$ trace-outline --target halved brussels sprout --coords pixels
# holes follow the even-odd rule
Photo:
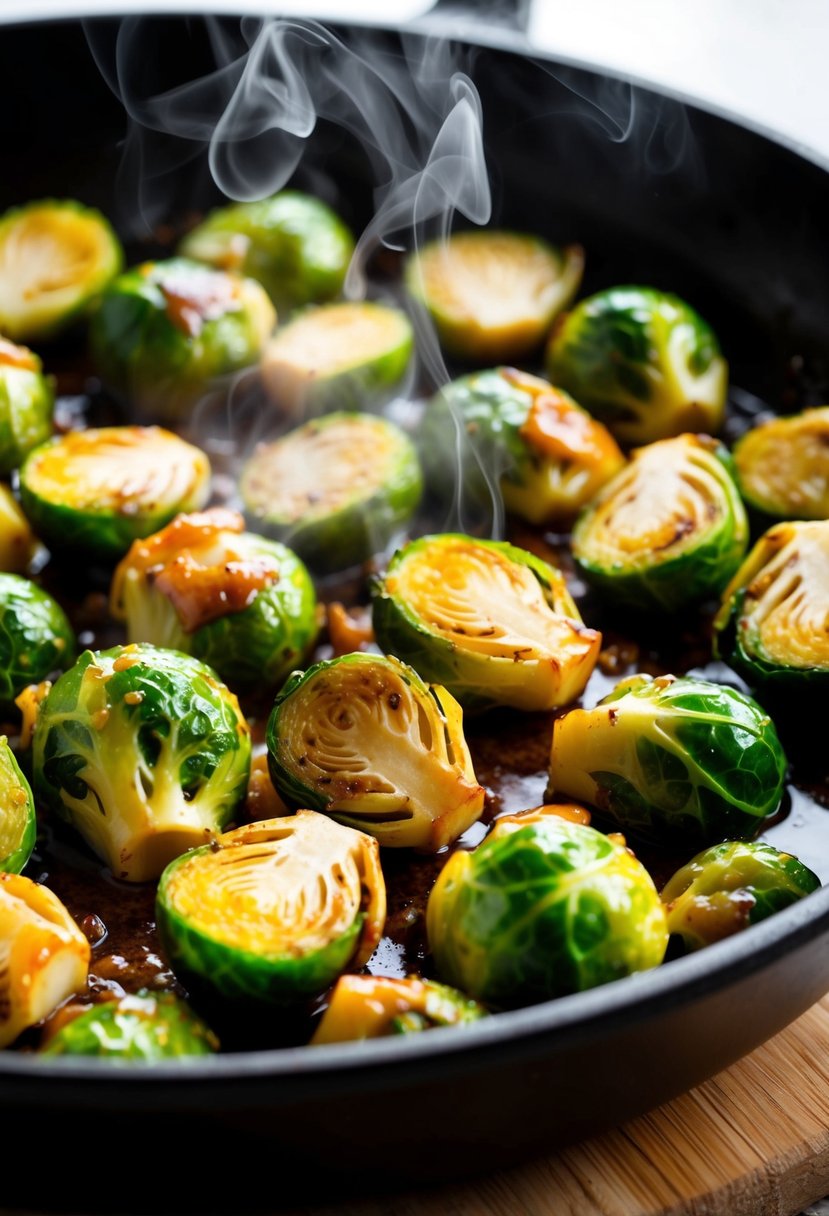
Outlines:
[[[176,421],[187,417],[193,404],[207,392],[213,379],[255,364],[276,322],[276,313],[263,287],[253,279],[218,272],[198,262],[177,258],[166,261],[145,263],[120,275],[105,291],[91,322],[91,343],[96,366],[107,383],[127,396],[139,410],[150,412],[154,417]]]
[[[27,519],[8,485],[0,483],[0,571],[23,573],[27,570],[38,549],[38,543]]]
[[[76,646],[73,630],[62,609],[52,597],[29,580],[19,575],[0,573],[0,712],[11,713],[16,698],[27,685],[40,682],[57,669],[66,670],[75,660]]]
[[[342,570],[380,551],[413,515],[421,497],[422,479],[418,457],[410,440],[400,429],[384,419],[367,414],[338,412],[308,423],[273,442],[259,446],[243,468],[239,490],[247,513],[254,525],[288,543],[314,568],[324,571]]]
[[[753,427],[734,446],[733,454],[739,488],[747,503],[758,512],[775,519],[829,519],[829,406],[806,410],[793,416],[775,418]]]
[[[688,431],[717,432],[722,424],[726,405],[728,368],[711,327],[684,301],[674,295],[638,285],[609,288],[583,300],[554,327],[545,361],[550,380],[573,394],[580,404],[606,424],[621,443],[644,444]]]
[[[51,336],[85,311],[123,266],[123,250],[108,221],[97,211],[73,201],[44,200],[30,203],[6,212],[0,219],[0,330],[14,340],[40,340]]]
[[[264,350],[261,368],[265,388],[278,407],[287,414],[297,416],[325,412],[332,408],[361,409],[380,402],[398,386],[409,365],[413,351],[413,331],[407,316],[401,309],[370,301],[336,303],[308,309],[278,331]]]
[[[218,991],[223,997],[283,1004],[321,993],[348,965],[359,967],[368,960],[382,937],[386,910],[386,894],[376,841],[363,833],[344,827],[313,811],[301,810],[294,816],[256,823],[221,835],[214,844],[190,852],[167,866],[159,885],[156,908],[159,932],[176,974]]]
[[[688,434],[655,443],[634,452],[632,461],[606,485],[578,519],[572,534],[573,555],[585,577],[615,603],[642,610],[671,612],[719,594],[738,567],[747,549],[749,530],[745,511],[730,471],[730,459],[725,449],[709,436]]]
[[[441,871],[427,904],[427,933],[439,976],[481,1000],[500,1006],[514,1006],[582,991],[661,963],[668,940],[664,909],[649,874],[620,840],[542,810],[501,818],[474,852],[456,851]]]
[[[528,353],[542,342],[555,316],[570,303],[580,285],[584,264],[583,248],[575,244],[559,249],[534,236],[506,231],[482,230],[456,233],[448,239],[430,243],[408,259],[405,274],[407,290],[428,310],[445,350],[468,360],[491,362],[513,359]]]
[[[40,707],[33,742],[34,786],[38,800],[72,824],[118,878],[137,883],[157,878],[169,861],[191,847],[212,840],[227,824],[245,795],[250,767],[250,732],[236,699],[207,666],[184,654],[147,645],[130,645],[99,652],[86,651],[69,671],[59,678]]]
[[[286,190],[264,199],[227,205],[214,211],[184,238],[180,251],[184,256],[208,263],[221,270],[239,272],[256,280],[263,285],[280,314],[300,305],[322,302],[336,296],[340,292],[354,249],[354,238],[337,214],[320,200],[293,190]]]
[[[31,450],[50,436],[54,402],[54,388],[52,379],[43,375],[41,360],[30,350],[13,344],[0,337],[0,473],[7,474],[17,467]]]
[[[202,1020],[196,1016],[183,1000],[170,991],[158,992],[143,989],[134,994],[129,994],[91,1007],[69,1021],[53,1034],[39,1053],[46,1056],[100,1056],[111,1060],[152,1061],[211,1054],[219,1049],[218,1039]]]
[[[463,733],[461,708],[444,688],[425,684],[413,670],[394,658],[357,653],[316,664],[307,671],[294,673],[278,695],[267,728],[270,772],[275,786],[290,805],[312,807],[348,825],[370,833],[384,845],[436,851],[455,839],[481,816],[486,791],[477,783]]]
[[[658,841],[709,844],[726,839],[747,839],[755,836],[780,806],[787,766],[773,722],[753,700],[732,688],[689,677],[637,675],[624,680],[592,709],[572,709],[554,722],[549,786],[557,793],[585,802],[610,815],[626,832]]]
[[[182,511],[199,509],[209,496],[210,465],[206,454],[161,427],[120,426],[69,432],[38,447],[28,457],[19,473],[22,506],[44,540],[60,551],[71,548],[105,560],[121,556],[135,539],[149,535]]]
[[[318,629],[315,592],[309,573],[298,557],[280,543],[246,531],[240,513],[215,507],[204,512],[179,516],[161,531],[143,541],[136,541],[115,571],[111,592],[112,616],[127,623],[128,640],[178,649],[208,663],[235,688],[274,687],[309,653]]]
[[[487,1011],[482,1005],[449,986],[417,977],[393,978],[383,976],[345,975],[337,981],[325,1012],[311,1040],[312,1046],[418,1032],[432,1028],[467,1024],[487,1015]]]
[[[18,874],[29,860],[36,840],[36,814],[29,784],[19,767],[5,735],[0,737],[0,871]]]
[[[45,1018],[64,1000],[85,987],[91,950],[88,942],[61,901],[47,888],[17,874],[0,873],[0,1049],[7,1047],[25,1030]]]
[[[820,879],[796,858],[763,842],[727,841],[705,850],[676,872],[663,889],[661,897],[666,907],[668,932],[682,937],[687,950],[698,949],[738,932],[788,906],[820,887]]]
[[[386,573],[373,588],[373,620],[378,643],[386,652],[400,656],[427,679],[445,685],[468,710],[506,705],[525,710],[547,710],[569,703],[581,694],[599,656],[601,634],[584,626],[561,573],[532,554],[506,543],[479,540],[458,533],[421,537],[395,554]]]

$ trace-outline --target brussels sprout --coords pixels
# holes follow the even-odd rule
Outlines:
[[[62,902],[47,888],[17,874],[0,873],[0,1050],[12,1044],[23,1031],[39,1022],[71,995],[85,987],[91,948]]]
[[[487,1012],[483,1006],[449,986],[411,976],[404,979],[380,976],[344,975],[337,981],[326,1010],[311,1041],[315,1045],[419,1032],[431,1028],[466,1024],[486,1016]]]
[[[30,787],[17,762],[5,736],[0,736],[0,872],[20,873],[30,858],[36,840],[36,815]],[[0,957],[2,957],[2,943],[0,943]]]
[[[21,573],[27,570],[38,548],[38,544],[26,518],[9,487],[0,482],[0,571],[17,572]]]
[[[117,877],[136,883],[157,878],[167,863],[185,850],[212,839],[228,823],[245,794],[250,766],[250,733],[235,698],[208,667],[187,655],[146,645],[130,645],[95,653],[87,650],[70,670],[59,678],[40,707],[33,742],[34,789],[39,802],[71,822]]]
[[[829,405],[786,417],[778,417],[753,427],[735,444],[733,453],[738,485],[747,503],[758,512],[773,519],[829,519]]]
[[[57,669],[66,670],[75,660],[75,640],[73,631],[62,609],[50,595],[22,576],[0,573],[0,712],[11,713],[15,699],[27,685],[40,682]]]
[[[547,350],[546,365],[550,380],[573,394],[582,405],[607,425],[622,443],[643,444],[689,431],[717,432],[723,420],[726,404],[728,369],[712,329],[689,305],[676,296],[645,287],[625,286],[607,289],[582,301],[555,327]]]
[[[162,419],[182,420],[215,378],[255,364],[276,323],[276,314],[265,290],[252,279],[225,274],[188,259],[178,258],[160,262],[147,262],[120,275],[106,290],[92,319],[91,334],[93,356],[104,381],[129,397],[136,407]]]
[[[410,363],[413,350],[413,332],[406,314],[400,309],[369,301],[335,303],[309,309],[279,329],[264,351],[261,369],[265,388],[278,407],[288,415],[317,414],[335,408],[360,409],[380,402],[398,386]]]
[[[421,495],[422,477],[416,451],[407,436],[389,421],[367,414],[338,412],[310,422],[271,443],[260,445],[246,464],[241,476],[240,491],[246,510],[254,525],[288,543],[314,568],[324,571],[342,570],[381,550],[414,513]]]
[[[427,932],[439,976],[481,1000],[501,1006],[513,1006],[582,991],[661,963],[668,940],[664,909],[649,874],[619,839],[542,811],[502,818],[474,852],[456,851],[441,871],[427,905]]]
[[[7,211],[0,219],[0,330],[13,340],[38,340],[50,337],[84,312],[123,266],[123,251],[110,225],[99,212],[72,201],[44,200]]]
[[[16,346],[0,337],[0,473],[7,474],[18,467],[28,452],[49,437],[54,403],[54,389],[52,379],[43,375],[41,361],[33,352],[24,347]]]
[[[561,573],[530,553],[505,543],[479,540],[458,534],[421,537],[396,553],[385,576],[374,586],[373,617],[378,644],[388,653],[399,655],[427,679],[445,685],[467,709],[481,710],[498,704],[526,710],[548,710],[568,703],[580,695],[597,660],[602,636],[583,624]]]
[[[39,1054],[49,1056],[100,1056],[111,1060],[150,1061],[210,1054],[218,1050],[219,1043],[212,1031],[172,992],[153,992],[143,988],[139,992],[93,1006],[61,1027],[41,1050]]]
[[[275,687],[311,649],[317,632],[316,598],[310,575],[298,557],[282,544],[243,530],[244,522],[240,514],[219,507],[204,512],[178,516],[169,526],[144,541],[137,541],[116,569],[111,590],[111,610],[114,617],[127,623],[128,640],[173,648],[191,654],[211,665],[235,688]]]
[[[607,812],[625,831],[662,842],[711,844],[723,839],[750,839],[779,808],[787,764],[773,722],[754,701],[734,689],[699,679],[638,675],[624,680],[592,709],[573,709],[556,720],[553,730],[550,779],[551,789]]]
[[[307,671],[294,673],[277,697],[267,728],[270,773],[275,786],[290,806],[309,806],[376,837],[383,845],[438,850],[464,832],[482,814],[485,791],[476,781],[463,731],[461,708],[443,687],[425,685],[416,672],[394,658],[356,653],[316,664]]]
[[[339,217],[320,200],[296,191],[286,190],[265,199],[228,205],[210,213],[207,218],[187,235],[181,245],[181,254],[221,269],[241,273],[261,282],[280,313],[301,305],[320,302],[333,298],[340,292],[354,249],[353,237]]]
[[[302,809],[295,816],[260,822],[226,833],[213,844],[190,852],[167,866],[159,885],[156,908],[159,931],[176,973],[213,989],[226,998],[284,1004],[321,993],[348,965],[359,967],[368,960],[382,937],[386,908],[386,894],[376,841],[314,812]]]
[[[206,454],[163,428],[121,426],[70,432],[34,449],[20,471],[20,491],[24,509],[45,541],[59,550],[76,549],[96,558],[109,559],[120,557],[135,539],[149,535],[182,511],[197,509],[205,503],[209,494],[210,466]]]
[[[760,921],[811,893],[821,885],[817,876],[796,858],[762,842],[727,841],[705,850],[676,872],[663,889],[661,897],[666,907],[669,933],[681,936],[687,949],[695,950],[722,939]]]
[[[633,453],[633,460],[604,487],[578,520],[572,534],[572,552],[584,576],[616,604],[647,611],[673,612],[719,593],[739,566],[747,547],[749,531],[745,511],[732,478],[727,451],[709,436],[688,434],[652,444]]]
[[[449,239],[432,242],[408,259],[405,275],[408,291],[428,310],[445,350],[464,359],[487,362],[512,359],[527,354],[542,342],[555,316],[570,303],[580,285],[584,264],[583,250],[576,244],[559,249],[534,236],[504,231],[482,230],[453,234]]]

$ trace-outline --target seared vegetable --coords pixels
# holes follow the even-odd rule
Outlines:
[[[28,452],[49,437],[54,403],[54,388],[52,379],[43,375],[41,360],[31,351],[0,338],[0,473],[7,474],[18,467]]]
[[[52,597],[29,580],[15,574],[0,574],[0,712],[11,713],[15,699],[27,685],[40,682],[57,669],[67,669],[75,660],[75,640],[73,631],[62,609]]]
[[[251,752],[249,729],[236,700],[209,667],[184,654],[147,645],[131,645],[95,653],[88,651],[55,683],[39,710],[33,742],[34,787],[39,802],[71,822],[117,877],[137,883],[157,878],[168,862],[186,850],[214,838],[230,820],[246,792]]]
[[[265,290],[252,279],[230,275],[182,258],[159,262],[147,262],[120,275],[107,289],[93,318],[91,332],[93,356],[104,381],[127,396],[138,409],[152,413],[155,418],[174,420],[186,418],[195,402],[206,393],[215,378],[255,364],[276,322],[275,312]]]
[[[218,1040],[201,1019],[197,1017],[181,999],[171,992],[153,992],[144,988],[138,992],[96,1005],[81,1013],[61,1027],[41,1050],[40,1054],[48,1056],[98,1056],[113,1060],[152,1061],[211,1054],[219,1048]]]
[[[214,667],[234,688],[274,687],[305,657],[317,634],[316,598],[310,576],[300,559],[282,544],[245,531],[240,514],[218,507],[204,512],[178,516],[169,526],[144,541],[137,541],[115,571],[111,593],[111,614],[127,624],[128,641],[152,643],[190,653]]]
[[[311,566],[322,571],[344,570],[381,550],[411,517],[418,504],[422,487],[422,477],[416,451],[407,436],[389,421],[368,414],[339,412],[309,422],[276,441],[260,445],[244,467],[239,488],[248,515],[256,527],[290,544]]]
[[[0,872],[20,873],[30,858],[36,840],[36,815],[30,787],[18,764],[5,736],[0,736]]]
[[[776,519],[829,519],[829,405],[786,417],[775,418],[751,428],[734,446],[734,459],[738,484],[747,503],[761,514]]]
[[[773,722],[755,702],[737,690],[699,679],[638,675],[624,680],[592,709],[573,709],[556,720],[553,730],[550,785],[555,792],[590,804],[611,816],[627,832],[665,843],[711,844],[724,839],[751,839],[777,810],[782,797],[786,762]]]
[[[723,420],[726,403],[728,369],[712,329],[689,305],[676,296],[645,287],[625,286],[607,289],[583,300],[555,326],[548,349],[546,365],[549,377],[610,428],[614,435],[624,444],[643,444],[689,431],[717,432]]]
[[[0,331],[13,340],[33,341],[50,337],[84,312],[121,269],[123,262],[122,249],[110,225],[99,212],[72,201],[45,200],[30,203],[6,212],[0,219]]]
[[[323,1016],[311,1041],[315,1045],[419,1032],[435,1027],[461,1025],[476,1021],[488,1014],[484,1007],[449,986],[411,976],[404,979],[365,975],[344,975],[338,980]]]
[[[69,996],[85,987],[91,948],[62,902],[45,887],[17,874],[0,873],[0,1049],[7,1047],[26,1029],[41,1021]]]
[[[695,950],[718,941],[760,921],[811,893],[821,885],[817,876],[792,855],[781,852],[765,842],[726,841],[700,853],[674,874],[662,891],[661,898],[666,907],[669,933],[681,936],[687,949]]]
[[[405,278],[408,291],[428,310],[445,350],[468,360],[490,363],[514,359],[530,352],[542,342],[555,316],[570,303],[580,284],[585,260],[581,247],[573,245],[558,249],[533,236],[505,231],[481,230],[462,232],[429,244],[408,259]]]
[[[0,482],[0,571],[25,572],[29,566],[37,550],[38,546],[30,525],[9,487]]]
[[[421,537],[396,553],[385,576],[374,586],[373,621],[379,646],[412,664],[425,679],[444,684],[468,710],[504,705],[526,710],[546,710],[569,703],[581,693],[597,660],[602,635],[584,626],[560,572],[526,551],[504,543],[478,540],[458,533]]]
[[[398,308],[367,301],[335,303],[307,310],[279,330],[264,351],[261,369],[266,390],[278,407],[287,414],[297,417],[325,412],[331,409],[362,409],[382,401],[397,387],[409,366],[413,350],[413,332],[406,314]]]
[[[665,913],[649,874],[620,840],[542,810],[500,818],[486,839],[472,852],[456,851],[444,867],[429,898],[427,913],[428,937],[439,975],[479,999],[500,1006],[513,1006],[582,991],[661,963],[667,943]]]
[[[20,471],[20,486],[23,508],[44,540],[58,550],[76,549],[96,558],[110,559],[120,557],[137,537],[146,537],[182,511],[197,509],[207,501],[211,469],[205,453],[163,428],[120,426],[69,432],[33,450]]]
[[[303,810],[294,816],[260,822],[226,833],[214,843],[184,855],[167,867],[158,886],[157,922],[165,947],[177,975],[218,991],[225,998],[281,1004],[317,995],[348,966],[363,966],[379,943],[385,922],[386,896],[377,843],[365,834],[340,825],[312,811]]]
[[[724,448],[708,436],[689,434],[655,443],[634,452],[632,461],[604,487],[578,520],[572,534],[573,555],[586,578],[609,597],[610,602],[641,610],[671,612],[719,594],[740,564],[748,543],[748,520],[730,471],[730,460]]]
[[[275,787],[290,805],[311,807],[376,837],[383,845],[416,847],[434,852],[451,842],[482,815],[485,790],[477,783],[464,737],[461,708],[444,688],[425,684],[416,672],[394,658],[355,653],[318,664],[291,677],[277,697],[267,728],[270,771]]]
[[[354,249],[353,237],[338,216],[322,201],[296,191],[286,190],[264,199],[227,205],[210,213],[207,218],[187,235],[181,245],[181,254],[223,270],[239,272],[256,280],[263,285],[280,314],[297,306],[325,301],[334,297],[340,292]]]

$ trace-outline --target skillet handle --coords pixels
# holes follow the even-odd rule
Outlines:
[[[429,22],[437,21],[443,24],[456,24],[468,29],[477,26],[483,29],[495,27],[501,30],[519,34],[526,34],[533,0],[460,0],[436,0],[424,19]]]

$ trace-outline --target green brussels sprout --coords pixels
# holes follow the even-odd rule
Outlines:
[[[687,434],[655,443],[634,452],[632,461],[606,485],[579,518],[572,532],[572,553],[585,578],[617,604],[633,609],[669,613],[719,594],[739,566],[747,549],[749,529],[745,511],[730,471],[730,459],[724,447],[708,436]]]
[[[57,669],[64,670],[74,663],[76,647],[74,633],[62,609],[52,597],[29,580],[19,575],[0,573],[0,712],[11,713],[16,698],[26,686],[43,680]]]
[[[217,841],[182,856],[169,865],[160,879],[156,907],[158,929],[176,974],[231,999],[285,1004],[320,994],[347,966],[362,967],[379,943],[385,922],[386,896],[377,843],[364,833],[344,827],[313,811],[303,810],[293,816],[259,822],[224,834]]]
[[[30,785],[20,769],[6,738],[3,734],[0,738],[0,871],[19,874],[29,860],[36,840],[36,816]]]
[[[424,678],[445,685],[466,709],[479,710],[502,704],[525,710],[548,710],[571,702],[582,692],[598,658],[602,635],[584,626],[561,573],[530,553],[506,543],[479,540],[458,533],[422,537],[396,552],[385,575],[376,581],[373,591],[373,623],[379,646],[411,663]]]
[[[412,976],[404,978],[364,975],[344,975],[337,981],[325,1012],[310,1043],[315,1046],[332,1043],[419,1032],[430,1028],[468,1024],[487,1015],[487,1009],[450,986]]]
[[[52,336],[79,316],[83,315],[123,265],[123,250],[108,221],[97,211],[70,200],[45,200],[27,203],[0,216],[0,330],[15,341],[41,340]]]
[[[584,265],[584,251],[576,244],[559,249],[534,236],[505,231],[475,230],[453,234],[448,240],[435,241],[416,252],[407,261],[405,276],[408,292],[428,310],[442,345],[448,352],[468,360],[488,363],[514,359],[529,353],[543,341],[555,316],[570,303],[580,286]]]
[[[334,303],[309,309],[278,330],[264,350],[261,369],[265,389],[282,412],[295,417],[326,412],[332,409],[361,409],[381,403],[399,384],[408,369],[413,354],[413,331],[407,316],[401,309],[370,301]]]
[[[135,543],[115,571],[111,591],[111,614],[126,623],[129,642],[145,642],[189,653],[212,667],[235,688],[275,687],[311,649],[318,630],[315,592],[309,573],[298,557],[283,544],[243,530],[244,522],[239,513],[215,507],[204,512],[180,516],[157,534]]]
[[[276,322],[276,313],[263,287],[252,279],[233,276],[180,257],[166,261],[145,263],[120,275],[105,291],[91,321],[92,353],[99,371],[107,384],[124,393],[139,410],[150,412],[156,418],[174,421],[186,418],[195,402],[208,391],[213,379],[255,364]]]
[[[792,416],[775,418],[757,425],[743,435],[734,447],[733,453],[737,483],[746,502],[759,514],[772,520],[829,518],[829,406],[822,406]]]
[[[265,199],[228,205],[214,211],[184,238],[179,251],[183,256],[207,263],[219,269],[244,274],[262,283],[280,314],[302,305],[326,301],[339,294],[354,250],[353,237],[341,219],[322,201],[296,191],[286,190]]]
[[[178,512],[197,509],[208,500],[211,467],[205,453],[161,427],[118,426],[69,432],[38,447],[29,456],[20,471],[20,489],[23,508],[44,540],[60,551],[69,548],[106,561],[122,556],[136,538],[145,537],[171,520]]]
[[[592,709],[572,709],[554,722],[549,785],[557,795],[563,794],[607,812],[626,832],[663,843],[675,842],[706,845],[726,839],[751,839],[780,807],[787,764],[773,722],[753,700],[732,688],[690,677],[636,675],[624,680]]]
[[[763,842],[725,841],[700,853],[675,873],[663,889],[661,897],[666,907],[668,932],[681,937],[687,950],[695,950],[711,944],[755,924],[809,894],[821,886],[817,876],[796,858]]]
[[[456,851],[445,865],[428,899],[427,932],[439,976],[481,1000],[500,1006],[514,1006],[579,992],[661,963],[668,940],[664,909],[650,875],[620,840],[542,810],[502,818],[474,852]]]
[[[346,569],[381,550],[413,515],[422,494],[422,476],[417,455],[411,442],[401,430],[384,419],[367,414],[338,412],[308,423],[273,442],[260,445],[244,467],[239,488],[246,512],[255,526],[288,543],[315,569],[327,572]]]
[[[127,645],[100,652],[86,651],[69,671],[60,676],[40,707],[33,739],[34,788],[39,802],[71,823],[118,878],[137,883],[157,878],[169,861],[187,849],[210,840],[226,826],[245,795],[250,767],[250,731],[235,698],[210,668],[188,655],[147,645]]]
[[[0,474],[7,474],[18,467],[27,454],[51,435],[51,422],[54,403],[54,387],[52,379],[43,375],[41,360],[31,351],[0,338]]]
[[[218,1039],[202,1020],[192,1012],[183,1000],[170,991],[158,992],[142,989],[137,992],[93,1006],[68,1021],[53,1034],[39,1054],[47,1056],[98,1056],[112,1060],[139,1061],[154,1061],[211,1054],[219,1049]]]
[[[310,807],[376,837],[383,845],[436,851],[455,839],[482,815],[485,791],[477,782],[464,736],[461,708],[444,688],[425,684],[415,671],[396,659],[364,653],[353,653],[314,665],[305,672],[295,672],[277,696],[267,727],[269,767],[274,786],[289,805]]]
[[[23,573],[28,569],[38,549],[38,544],[30,525],[9,487],[0,481],[0,571]]]
[[[716,433],[722,424],[726,405],[728,368],[711,327],[685,302],[674,295],[637,285],[610,288],[583,300],[553,328],[545,362],[550,380],[566,390],[607,426],[621,443],[644,444],[690,431]]]

